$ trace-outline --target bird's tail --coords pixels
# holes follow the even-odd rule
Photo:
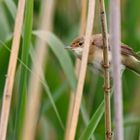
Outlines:
[[[124,65],[129,69],[134,72],[140,76],[140,58],[138,57],[133,56],[129,56],[129,57],[126,58],[128,59],[125,59]]]

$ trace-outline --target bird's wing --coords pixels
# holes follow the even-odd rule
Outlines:
[[[134,53],[133,49],[129,47],[125,44],[122,43],[121,46],[121,53],[125,55],[134,55]]]
[[[130,55],[136,57],[138,59],[140,59],[140,57],[134,52],[132,48],[128,47],[127,45],[122,43],[121,46],[121,53],[124,55]]]

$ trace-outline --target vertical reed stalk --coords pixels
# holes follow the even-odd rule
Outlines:
[[[120,24],[120,0],[111,0],[110,3],[110,32],[111,38],[110,42],[112,54],[112,60],[113,74],[114,92],[114,101],[115,119],[115,139],[118,140],[123,140],[123,118],[122,95],[121,75],[121,64],[120,47],[120,29],[121,29]]]
[[[99,0],[100,13],[101,19],[102,32],[103,40],[103,60],[104,76],[104,90],[105,106],[105,122],[106,140],[110,140],[112,139],[111,124],[111,115],[110,98],[110,82],[109,65],[109,59],[108,54],[109,50],[108,43],[108,36],[107,25],[106,16],[105,7],[104,0]]]
[[[81,14],[80,29],[80,36],[84,35],[85,31],[86,24],[86,20],[87,6],[87,0],[82,0],[81,4],[82,3],[81,7],[82,11],[81,9]],[[70,95],[70,102],[69,104],[68,115],[66,128],[65,139],[67,140],[68,138],[69,128],[71,120],[73,107],[74,101],[75,96],[73,92],[71,92]],[[75,72],[77,77],[78,77],[78,73],[79,73],[81,63],[80,59],[77,59],[76,61]]]
[[[81,15],[80,28],[80,36],[84,35],[85,33],[86,22],[87,12],[87,0],[82,0],[82,5],[81,6],[82,10],[81,11]]]
[[[86,29],[85,40],[85,45],[83,51],[81,64],[79,76],[77,88],[75,97],[74,102],[72,113],[72,115],[70,125],[68,139],[66,140],[74,140],[75,136],[76,130],[78,119],[80,107],[82,96],[83,89],[84,83],[86,72],[88,56],[89,50],[90,40],[92,33],[94,17],[95,4],[95,0],[89,0],[88,11],[87,25]]]
[[[24,14],[25,4],[25,0],[19,0],[17,14],[15,23],[13,39],[11,52],[10,57],[9,63],[7,76],[5,85],[3,97],[2,108],[0,122],[0,140],[4,140],[6,139],[7,127],[9,114],[11,101],[12,96],[12,92],[13,88],[15,74],[17,61],[18,54],[20,43],[20,38],[22,29]]]
[[[20,70],[19,84],[17,101],[16,111],[15,128],[15,130],[14,139],[19,140],[21,139],[21,133],[23,128],[24,118],[25,109],[27,96],[28,78],[28,72],[26,68],[22,65],[21,65],[19,70]],[[25,10],[25,14],[24,25],[23,30],[24,28],[22,39],[22,45],[21,61],[27,66],[29,66],[29,61],[28,61],[30,49],[31,43],[32,30],[33,16],[33,10],[34,4],[33,6],[34,0],[29,0],[31,1],[26,1]]]
[[[25,116],[25,122],[23,130],[22,139],[23,140],[34,140],[35,136],[36,124],[37,124],[38,114],[40,106],[41,96],[41,84],[40,79],[42,79],[43,72],[42,68],[45,61],[46,55],[46,42],[42,40],[38,39],[36,45],[37,43],[36,47],[35,54],[33,58],[33,62],[32,71],[29,83],[28,96],[29,94],[27,105]],[[43,2],[42,0],[43,11],[41,17],[42,15],[41,21],[40,28],[46,30],[51,30],[52,25],[52,21],[54,5],[54,0],[48,1],[50,0],[44,0]]]

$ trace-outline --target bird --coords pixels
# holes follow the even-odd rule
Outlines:
[[[94,69],[92,70],[96,73],[100,73],[99,74],[103,75],[104,71],[103,62],[103,38],[101,33],[97,34],[94,34],[91,36],[90,43],[88,58],[88,65]],[[131,48],[127,45],[123,43],[120,43],[121,57],[121,69],[122,73],[125,69],[128,69],[134,72],[140,76],[140,56],[135,52],[134,52],[132,48]],[[83,36],[79,37],[76,37],[78,38],[74,39],[70,45],[71,46],[67,46],[66,49],[69,49],[73,51],[77,58],[78,57],[80,60],[82,55],[83,50],[85,37]],[[109,64],[111,64],[112,58],[110,47],[110,44],[109,46],[108,56],[109,60]],[[109,69],[110,75],[112,75],[112,66],[110,66]],[[108,41],[110,40],[110,36],[108,33]]]

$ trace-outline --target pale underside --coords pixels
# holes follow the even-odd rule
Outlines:
[[[88,61],[89,66],[93,68],[92,69],[94,73],[103,75],[104,70],[103,68],[103,64],[102,66],[103,62],[103,50],[101,48],[97,48],[93,51],[95,51],[94,54],[94,56],[92,56],[91,60]],[[83,48],[79,47],[75,48],[73,50],[78,57],[81,58],[81,56]],[[108,54],[109,62],[111,65],[111,61],[112,55],[111,57],[111,53],[109,50]],[[124,71],[125,67],[121,62],[121,73]],[[110,75],[112,78],[112,67],[110,64],[109,73],[110,71]],[[121,54],[121,61],[125,61],[122,59],[125,59],[125,55],[122,56]],[[130,57],[136,61],[136,58],[133,56],[128,56],[126,57]]]

